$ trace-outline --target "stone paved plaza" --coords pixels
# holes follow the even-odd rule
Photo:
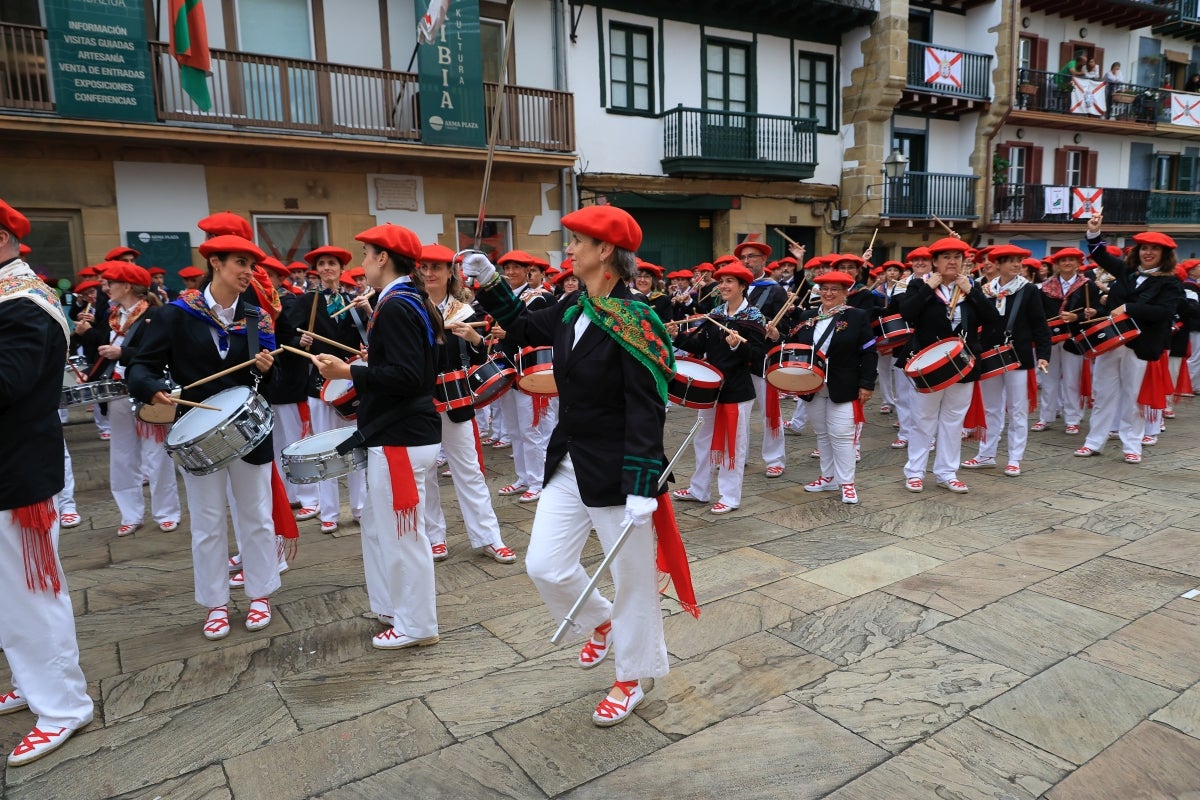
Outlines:
[[[1122,800],[1200,797],[1200,602],[1180,597],[1200,584],[1200,425],[1188,402],[1140,466],[1125,465],[1112,442],[1102,458],[1078,459],[1060,424],[1032,437],[1020,479],[992,470],[959,473],[971,492],[960,496],[931,485],[919,496],[901,487],[902,451],[888,450],[894,418],[870,409],[858,479],[863,505],[846,507],[835,493],[806,494],[801,485],[817,476],[812,435],[788,436],[788,470],[780,480],[765,479],[755,433],[742,508],[721,518],[693,503],[677,508],[703,613],[696,621],[668,597],[662,603],[672,667],[630,719],[614,729],[595,728],[589,714],[613,679],[611,662],[587,673],[573,666],[580,642],[550,645],[554,626],[520,564],[505,567],[471,551],[451,501],[450,558],[437,566],[441,643],[392,653],[370,648],[379,623],[362,617],[367,607],[357,525],[323,537],[315,520],[302,523],[301,549],[275,598],[272,626],[252,635],[241,626],[249,601],[234,592],[231,636],[215,644],[201,637],[203,611],[193,601],[187,522],[169,535],[152,525],[123,540],[107,485],[107,453],[89,421],[69,426],[84,525],[64,533],[61,546],[97,719],[56,754],[5,774],[2,795],[11,800],[122,798],[185,800],[464,798],[834,798],[838,800],[981,799]],[[497,498],[506,541],[524,556],[534,509]],[[25,711],[0,718],[0,745],[9,751],[33,723]],[[512,479],[507,451],[487,453],[489,482],[495,489]],[[668,416],[669,445],[680,442],[695,413],[675,407]],[[600,558],[594,541],[585,554],[590,569]],[[690,452],[676,474],[690,475]]]

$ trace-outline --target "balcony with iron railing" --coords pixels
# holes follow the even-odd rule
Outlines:
[[[975,200],[975,187],[979,176],[916,172],[906,172],[903,176],[895,178],[885,178],[884,189],[883,216],[893,218],[959,220],[970,220],[978,218]]]
[[[662,166],[665,173],[672,176],[713,174],[803,180],[813,177],[817,163],[816,120],[765,114],[695,109],[680,106],[662,114],[664,141]]]
[[[1200,226],[1200,192],[1156,191],[1150,191],[1149,196],[1149,205],[1147,219],[1148,225],[1167,226]]]
[[[1091,216],[1096,203],[1102,208],[1105,223],[1115,225],[1146,225],[1151,193],[1147,191],[1121,188],[1060,186],[1035,184],[993,184],[992,222],[998,224],[1071,224],[1084,225]]]
[[[1020,69],[1013,103],[1015,112],[1031,111],[1058,114],[1072,118],[1077,124],[1091,126],[1109,121],[1141,123],[1151,125],[1164,120],[1166,93],[1158,88],[1127,83],[1115,84],[1072,77],[1061,73],[1030,69]]]
[[[944,116],[956,116],[967,111],[978,110],[990,97],[990,76],[992,55],[970,52],[938,44],[910,40],[908,44],[906,87],[896,108]]]
[[[171,126],[228,128],[233,130],[420,142],[419,77],[412,73],[217,50],[212,52],[211,110],[202,112],[180,87],[179,70],[165,43],[150,43],[157,120]],[[508,85],[499,116],[498,148],[567,153],[574,152],[573,97],[570,93]],[[0,23],[0,113],[11,111],[55,112],[44,29]],[[499,91],[497,83],[484,83],[484,102],[489,130]]]
[[[1170,15],[1166,21],[1153,27],[1153,33],[1162,36],[1170,36],[1192,41],[1200,41],[1200,0],[1163,0],[1162,4],[1171,10]]]

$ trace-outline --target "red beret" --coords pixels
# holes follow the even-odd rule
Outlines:
[[[643,236],[641,228],[633,217],[622,209],[609,205],[594,205],[585,207],[564,216],[561,221],[563,228],[580,233],[629,251],[636,251],[642,241]]]
[[[869,271],[869,275],[872,277],[878,277],[882,275],[884,271],[885,267],[881,265],[874,268]]]
[[[662,267],[639,259],[637,261],[637,269],[646,271],[652,273],[657,278],[661,278],[664,271]]]
[[[4,201],[0,199],[0,226],[8,230],[18,239],[26,238],[30,231],[30,222],[24,215],[14,209]]]
[[[545,259],[534,257],[530,265],[539,269],[544,272],[550,269],[550,263]]]
[[[941,239],[929,246],[928,251],[934,255],[944,252],[959,252],[964,254],[971,252],[972,248],[960,239],[952,237],[946,237]]]
[[[894,266],[897,270],[904,271],[905,266],[902,262],[894,260],[889,260],[882,263],[879,268],[881,271]]]
[[[351,252],[345,249],[330,245],[326,245],[315,249],[305,254],[304,259],[310,265],[315,266],[318,259],[322,256],[331,256],[337,259],[344,268],[353,258]]]
[[[713,264],[709,262],[702,262],[694,267],[693,271],[697,273],[702,272],[712,272],[715,268]]]
[[[770,256],[772,252],[772,248],[764,242],[753,240],[745,240],[734,248],[734,255],[740,259],[746,250],[757,250],[765,258]]]
[[[202,231],[213,236],[233,235],[248,239],[253,239],[253,231],[248,221],[244,218],[229,211],[224,211],[213,214],[200,220],[197,224]]]
[[[832,265],[846,261],[859,265],[865,263],[863,258],[853,253],[848,253],[844,254],[833,254],[825,257],[827,262]]]
[[[1139,244],[1156,245],[1173,249],[1177,247],[1176,242],[1169,236],[1160,232],[1151,231],[1136,234],[1132,237],[1133,241]]]
[[[199,245],[199,252],[206,260],[211,254],[228,253],[244,253],[252,256],[256,264],[267,256],[257,245],[248,239],[237,235],[228,234],[219,235],[207,240]]]
[[[988,258],[993,261],[1002,258],[1017,257],[1015,258],[1023,259],[1032,255],[1030,250],[1011,244],[1004,244],[988,248],[989,252]]]
[[[729,254],[725,254],[715,259],[713,263],[714,267],[718,269],[727,264],[728,264],[740,261],[736,256]]]
[[[1086,258],[1085,254],[1080,249],[1068,247],[1057,251],[1047,256],[1047,260],[1054,262],[1061,258],[1074,257],[1082,260]]]
[[[854,285],[854,278],[848,274],[838,271],[830,271],[814,278],[814,282],[819,285],[828,284],[836,284],[848,288]]]
[[[807,261],[804,266],[805,270],[814,269],[819,266],[823,266],[827,263],[824,256],[815,256]]]
[[[84,280],[77,285],[74,289],[74,293],[81,293],[90,289],[96,289],[100,287],[100,282],[95,280]]]
[[[724,265],[714,273],[714,277],[719,279],[725,277],[733,277],[746,284],[750,284],[754,281],[754,277],[750,270],[738,261]]]
[[[932,259],[932,254],[929,248],[922,246],[913,249],[908,255],[909,260],[920,258],[927,259]]]
[[[1035,270],[1039,269],[1043,262],[1038,259],[1030,257],[1022,260],[1023,267],[1024,266]]]
[[[99,274],[97,269],[93,266],[89,266],[82,269],[79,273],[81,277],[90,277],[95,276]]]
[[[385,223],[366,230],[355,236],[356,240],[381,248],[416,261],[421,258],[422,246],[418,236],[407,228],[389,223]]]
[[[268,256],[259,262],[261,266],[278,274],[284,277],[290,277],[290,270],[278,259],[272,256]]]
[[[510,264],[522,266],[529,266],[534,264],[536,260],[532,255],[520,250],[511,250],[499,257],[496,263],[501,266]]]
[[[31,247],[23,243],[19,244],[19,256],[22,258],[29,255],[32,251]]]
[[[443,263],[449,263],[453,262],[455,254],[450,248],[439,244],[423,245],[420,260],[424,262]]]
[[[309,266],[305,262],[299,261],[294,261],[287,265],[289,273],[293,272],[302,271],[306,272],[309,270]]]
[[[186,279],[204,277],[205,272],[192,266],[188,266],[178,271],[178,274],[181,278]]]
[[[155,266],[150,267],[146,270],[151,276],[158,274],[166,275],[166,270],[163,268]]]
[[[1182,281],[1187,280],[1188,274],[1189,269],[1182,264],[1177,264],[1175,270],[1175,275]]]
[[[569,277],[573,277],[574,273],[572,268],[568,267],[567,269],[562,270],[551,279],[552,284],[558,285]]]
[[[340,274],[339,279],[340,283],[349,287],[357,288],[357,283],[354,277],[350,273],[349,271],[344,271]]]
[[[151,286],[151,277],[147,270],[135,264],[121,261],[115,261],[107,263],[104,273],[105,279],[111,283],[120,282],[147,287]]]
[[[105,261],[114,261],[119,260],[123,256],[131,254],[136,258],[140,256],[140,251],[128,246],[121,246],[112,249],[105,254]]]
[[[785,264],[789,264],[793,266],[798,266],[798,261],[793,257],[789,255],[779,259],[776,263],[781,266]]]
[[[357,266],[350,269],[346,271],[347,274],[356,279],[361,277],[365,277],[365,268],[361,266]]]
[[[678,279],[684,279],[689,280],[694,277],[694,273],[690,270],[679,270],[672,272],[667,275],[667,278],[671,280]]]

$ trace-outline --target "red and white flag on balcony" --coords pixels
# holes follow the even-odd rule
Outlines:
[[[1092,187],[1072,187],[1072,210],[1071,215],[1073,219],[1088,220],[1094,215],[1103,213],[1103,189]]]
[[[426,13],[420,19],[417,29],[417,39],[420,44],[434,44],[445,22],[451,0],[430,0]]]
[[[1106,112],[1106,83],[1102,81],[1096,81],[1076,77],[1072,79],[1070,112],[1078,114],[1103,116]]]
[[[926,46],[925,51],[925,65],[926,83],[946,85],[962,89],[962,53]]]
[[[169,0],[170,38],[170,51],[179,64],[181,87],[202,111],[210,111],[212,104],[207,78],[211,72],[211,63],[204,10],[202,0]]]
[[[1193,127],[1200,127],[1200,95],[1177,93],[1170,93],[1171,124]]]

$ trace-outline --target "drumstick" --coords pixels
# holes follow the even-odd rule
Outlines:
[[[312,354],[307,351],[287,345],[281,345],[281,349],[293,354],[304,357],[307,360],[311,360]]]
[[[330,315],[330,319],[335,318],[351,309],[353,305],[347,305]],[[365,298],[371,297],[374,293],[374,288],[368,287],[366,292],[364,292],[361,296]]]
[[[311,331],[315,326],[315,321],[318,301],[320,294],[319,290],[314,290],[313,300],[311,306],[309,319],[307,328]]]
[[[876,227],[873,234],[872,238],[868,246],[867,250],[872,250],[874,242],[877,236],[879,228]]]
[[[948,306],[948,313],[951,317],[961,297],[961,289],[955,284]]]
[[[475,328],[486,328],[490,323],[485,320],[481,320],[481,321],[465,323],[468,327]]]
[[[706,313],[705,317],[715,325],[730,334],[734,335],[743,343],[746,341],[737,331],[721,323]]]
[[[929,216],[933,217],[933,221],[945,228],[947,233],[953,234],[955,229],[950,227],[950,226],[938,219],[936,214],[930,214]]]
[[[174,405],[179,405],[207,410],[221,411],[222,409],[218,407],[202,403],[185,400],[178,398],[174,398]]]
[[[256,359],[253,358],[246,361],[228,368],[183,387],[183,390],[189,390],[255,364]],[[284,351],[280,348],[270,352],[273,357]]]
[[[324,337],[310,330],[301,331],[302,334],[307,334],[313,338],[326,344],[356,355],[361,355],[360,351],[335,340]]]
[[[777,227],[773,227],[773,230],[778,234],[789,244],[799,247],[804,247],[792,239],[785,233]]]

